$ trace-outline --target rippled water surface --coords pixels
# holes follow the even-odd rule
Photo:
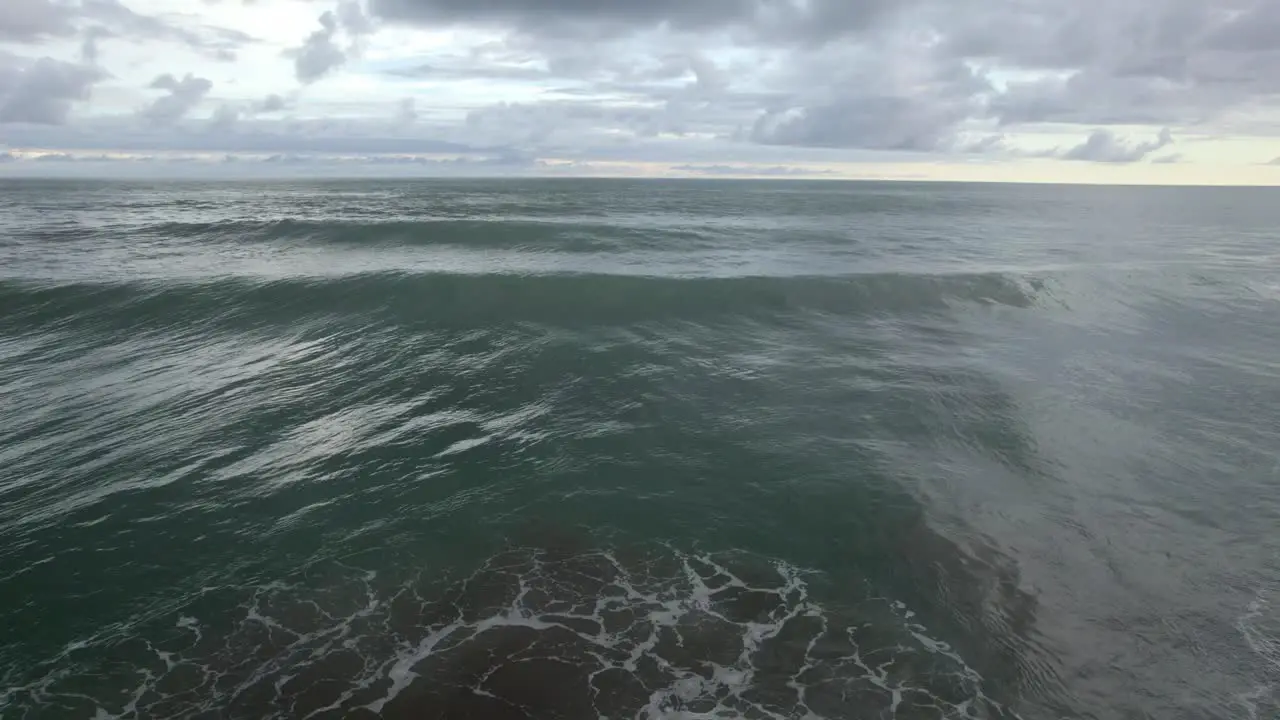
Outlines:
[[[1280,706],[1280,194],[1270,190],[812,183],[517,180],[231,184],[0,182],[0,717],[11,718],[925,718],[1277,718]]]

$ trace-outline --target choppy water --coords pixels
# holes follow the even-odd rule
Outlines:
[[[1280,706],[1280,195],[1266,190],[558,180],[243,184],[2,183],[0,192],[0,716],[7,718],[1162,718],[1276,718]]]

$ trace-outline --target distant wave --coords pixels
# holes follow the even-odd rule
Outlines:
[[[940,311],[959,303],[1029,307],[1035,300],[1035,289],[1019,279],[996,273],[933,275],[882,273],[837,277],[671,278],[590,274],[483,274],[366,273],[362,274],[266,280],[233,276],[199,282],[164,281],[50,284],[0,282],[0,301],[8,310],[0,326],[46,328],[51,324],[86,324],[116,329],[197,322],[235,326],[295,322],[311,317],[351,316],[397,323],[442,326],[521,322],[572,326],[734,317],[775,318],[804,313],[862,316]]]
[[[265,221],[167,222],[118,228],[131,236],[187,241],[284,244],[302,242],[315,245],[346,245],[365,248],[378,247],[462,246],[470,248],[553,250],[557,252],[592,252],[659,247],[690,249],[698,245],[723,240],[716,235],[688,228],[665,230],[658,234],[651,228],[625,226],[586,219],[570,221],[560,218],[495,217],[492,221],[469,218],[443,218],[404,220],[385,220],[372,217],[362,221],[309,221],[290,219]]]

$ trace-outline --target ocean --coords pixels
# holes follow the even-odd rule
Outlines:
[[[1274,719],[1280,716],[1280,194],[1273,190],[762,181],[516,179],[286,182],[0,182],[0,718],[489,718],[687,718]]]

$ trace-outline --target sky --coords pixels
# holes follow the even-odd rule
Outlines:
[[[544,175],[821,178],[1052,182],[1280,185],[1280,0],[0,0],[0,175],[241,176],[443,176]]]

